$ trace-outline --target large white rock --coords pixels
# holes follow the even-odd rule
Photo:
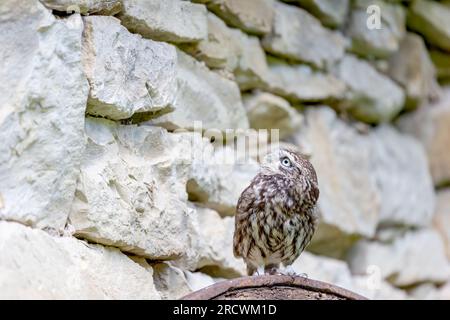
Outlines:
[[[189,237],[189,248],[185,256],[180,259],[173,262],[177,266],[191,271],[200,270],[216,277],[220,277],[231,278],[245,275],[245,265],[242,259],[235,258],[233,254],[234,217],[226,217],[222,218],[216,211],[206,208],[197,207],[192,207],[193,213],[188,227]]]
[[[191,150],[189,138],[181,134],[170,134],[164,129],[156,127],[127,125],[123,126],[107,120],[86,118],[87,146],[75,195],[75,199],[70,216],[70,221],[75,236],[108,245],[117,246],[122,250],[153,259],[172,259],[178,257],[187,250],[188,232],[186,228],[189,212],[187,206],[186,182],[188,178]]]
[[[411,109],[416,107],[426,101],[434,99],[438,93],[439,87],[436,80],[436,70],[431,60],[424,42],[420,36],[409,32],[400,43],[399,50],[389,58],[388,71],[389,76],[399,83],[405,90],[407,101],[407,107]]]
[[[358,236],[373,237],[378,225],[418,227],[426,226],[430,224],[434,207],[434,192],[427,166],[426,157],[422,148],[415,140],[386,125],[364,134],[338,118],[334,111],[325,107],[315,107],[306,112],[305,125],[294,138],[295,143],[307,149],[311,154],[311,161],[315,168],[318,176],[320,194],[318,206],[321,217],[319,227],[309,249],[314,252],[340,257]]]
[[[0,92],[0,166],[0,219],[8,219],[43,228],[61,229],[65,225],[73,196],[82,153],[84,148],[83,133],[85,108],[88,92],[88,85],[82,70],[81,55],[81,37],[83,25],[80,15],[73,15],[64,19],[57,19],[38,1],[13,1],[9,0],[0,2],[0,28],[9,31],[0,33]]]
[[[241,98],[239,88],[236,83],[210,70],[204,65],[182,51],[178,50],[178,69],[177,80],[178,88],[174,105],[175,110],[172,112],[150,121],[150,124],[155,124],[167,127],[169,129],[185,128],[190,129],[194,128],[194,122],[199,121],[204,129],[217,129],[221,130],[238,128],[243,129],[248,128],[248,122]]]
[[[161,262],[149,264],[143,258],[137,258],[141,261],[138,262],[147,269],[153,271],[153,276],[154,284],[156,289],[164,300],[170,299],[171,300],[179,299],[188,294],[193,291],[192,290],[182,270],[178,268],[173,266],[169,263],[165,262]]]
[[[200,61],[204,61],[207,66],[211,68],[218,68],[225,69],[231,72],[236,68],[242,49],[239,42],[236,38],[237,33],[233,33],[232,29],[227,26],[224,21],[217,17],[215,14],[208,12],[207,16],[208,26],[208,37],[196,43],[179,44],[179,47]]]
[[[90,84],[90,92],[87,113],[116,120],[129,118],[136,113],[148,112],[152,113],[168,108],[172,108],[177,89],[176,77],[177,67],[177,58],[175,48],[168,44],[145,39],[138,35],[132,34],[120,24],[120,20],[113,17],[101,16],[84,17],[85,25],[83,55],[84,68]]]
[[[131,260],[118,250],[90,244],[70,237],[52,237],[42,231],[23,226],[17,223],[0,221],[0,250],[2,257],[0,261],[0,299],[161,299],[154,286],[151,269],[146,270]]]
[[[344,100],[341,104],[341,108],[347,111],[359,120],[371,123],[388,122],[394,118],[403,108],[405,97],[404,93],[398,85],[387,77],[380,73],[366,61],[357,58],[351,55],[346,55],[338,65],[334,69],[335,75],[347,85],[348,89]]]
[[[275,12],[273,26],[271,32],[264,37],[262,42],[265,49],[269,52],[275,55],[290,59],[309,63],[321,68],[330,66],[343,57],[345,49],[345,39],[338,33],[324,28],[318,20],[303,9],[293,6],[277,2],[274,4]]]
[[[204,61],[208,67],[224,69],[229,73],[234,73],[234,78],[242,90],[246,90],[256,88],[263,86],[267,79],[268,68],[265,54],[257,37],[248,35],[241,31],[227,26],[222,20],[212,13],[208,13],[208,38],[199,42],[194,44],[184,44],[179,47],[199,60]]]
[[[436,204],[436,208],[435,213],[433,217],[433,225],[435,229],[439,232],[444,243],[446,248],[446,253],[449,260],[450,260],[450,189],[446,188],[448,189],[441,190],[437,192]]]
[[[234,215],[237,202],[243,190],[249,185],[252,178],[257,174],[259,167],[256,161],[250,158],[251,154],[250,145],[245,151],[243,155],[238,154],[244,145],[239,142],[235,143],[236,153],[231,146],[219,147],[214,150],[213,146],[204,143],[200,146],[196,147],[196,153],[202,155],[202,157],[196,157],[193,162],[190,178],[187,185],[187,190],[190,200],[200,203],[217,211],[222,215]],[[238,141],[250,140],[253,136],[248,135],[243,135]]]
[[[205,6],[200,4],[193,4],[188,1],[172,0],[122,0],[123,6],[121,13],[118,16],[124,26],[132,32],[140,34],[144,37],[152,39],[177,43],[196,42],[206,38],[208,28],[206,15],[207,11]]]
[[[122,0],[39,0],[48,8],[58,11],[69,13],[79,13],[84,15],[95,14],[114,15],[121,11]]]
[[[317,173],[320,191],[318,206],[321,217],[319,227],[314,237],[310,248],[315,252],[323,253],[334,256],[339,256],[354,240],[354,236],[361,235],[368,237],[374,236],[379,217],[380,203],[379,193],[372,173],[371,160],[370,140],[368,136],[359,134],[356,130],[338,118],[336,114],[330,107],[314,107],[306,112],[305,126],[295,138],[296,144],[301,146],[306,144],[312,155],[310,160],[314,166]]]
[[[301,127],[303,120],[303,116],[289,104],[289,102],[282,98],[266,92],[257,92],[255,93],[244,96],[244,104],[246,108],[251,128],[257,129],[279,130],[279,138],[282,139],[290,135]]]
[[[448,4],[440,3],[436,1],[422,0],[414,0],[409,7],[407,23],[409,28],[414,30],[422,34],[428,42],[450,52],[450,7]]]
[[[371,172],[375,177],[381,200],[379,223],[385,225],[429,226],[434,210],[435,198],[433,185],[429,171],[426,155],[422,146],[414,139],[409,136],[400,133],[392,127],[385,125],[377,128],[372,135],[371,150]]]
[[[406,31],[405,24],[405,12],[401,4],[393,4],[378,0],[358,0],[353,2],[349,23],[347,27],[346,35],[352,39],[352,50],[358,54],[373,57],[386,57],[398,50],[400,41],[403,37]],[[367,9],[371,6],[377,6],[381,14],[380,22],[381,22],[380,28],[368,29],[368,22],[370,25],[370,16]]]
[[[215,13],[230,25],[241,29],[249,33],[252,33],[260,35],[268,33],[270,31],[272,24],[274,12],[272,4],[274,0],[244,0],[246,1],[238,0],[194,0],[192,1],[206,4],[209,10],[213,11]]]
[[[404,299],[408,297],[405,292],[395,288],[387,282],[380,278],[375,274],[371,274],[367,276],[353,276],[346,262],[344,261],[318,255],[314,255],[308,252],[304,252],[292,265],[293,269],[299,274],[304,273],[311,279],[322,281],[347,289],[370,299]]]
[[[304,64],[290,65],[285,63],[280,60],[271,58],[269,61],[269,75],[266,79],[264,89],[268,91],[281,96],[293,102],[315,102],[329,100],[336,100],[343,99],[347,90],[345,83],[333,75],[314,70],[314,69]]]
[[[437,102],[425,105],[415,112],[406,115],[400,118],[398,123],[402,131],[412,135],[418,139],[422,143],[426,150],[428,158],[430,170],[435,186],[444,185],[450,183],[450,153],[445,151],[450,143],[450,87],[446,87],[443,91],[442,94]]]
[[[429,282],[442,283],[448,280],[450,275],[450,266],[445,255],[445,249],[442,241],[438,233],[430,229],[423,229],[421,230],[408,232],[403,236],[396,239],[391,243],[382,243],[373,241],[363,240],[357,243],[350,251],[347,260],[350,266],[352,273],[362,275],[367,274],[368,270],[377,268],[382,278],[387,280],[397,286],[406,286],[428,281]]]

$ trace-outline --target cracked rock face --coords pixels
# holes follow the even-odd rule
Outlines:
[[[0,39],[3,44],[0,48],[0,91],[3,93],[0,98],[0,187],[0,219],[19,221],[25,224],[41,228],[62,229],[66,222],[74,192],[84,144],[83,132],[84,128],[84,116],[88,91],[88,85],[82,70],[81,45],[83,22],[78,14],[62,19],[56,19],[39,1],[1,1],[0,6],[0,20],[7,33],[0,34]]]
[[[113,17],[99,16],[84,17],[85,27],[83,35],[83,60],[84,70],[89,80],[90,90],[87,112],[92,115],[100,116],[115,120],[126,119],[137,113],[153,113],[166,109],[172,109],[177,89],[176,79],[177,67],[177,58],[175,49],[172,45],[143,38],[139,35],[131,34],[126,28],[121,25],[119,20]]]

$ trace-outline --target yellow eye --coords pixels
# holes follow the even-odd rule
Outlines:
[[[288,167],[292,166],[291,165],[291,160],[290,162],[289,158],[285,157],[283,158],[282,158],[281,162],[283,166]]]

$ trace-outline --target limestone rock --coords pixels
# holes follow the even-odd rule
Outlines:
[[[313,252],[322,253],[333,256],[341,256],[352,243],[357,235],[369,237],[373,236],[378,222],[380,203],[378,191],[372,171],[370,159],[371,153],[368,136],[360,135],[356,130],[340,120],[332,109],[325,107],[314,107],[307,111],[304,128],[296,137],[296,144],[300,145],[307,143],[311,149],[312,156],[310,160],[315,167],[319,182],[320,194],[318,205],[320,214],[320,225],[313,239],[310,248]]]
[[[370,123],[374,123],[387,122],[393,119],[403,108],[405,98],[404,93],[398,85],[387,77],[380,73],[368,63],[351,55],[346,55],[335,69],[335,75],[347,85],[348,89],[345,99],[341,104],[341,108],[346,110],[359,120]]]
[[[0,299],[159,299],[160,297],[154,286],[151,269],[147,271],[118,250],[90,244],[70,237],[52,237],[40,230],[32,229],[16,223],[8,222],[0,222],[0,243],[2,243],[2,258],[0,262]]]
[[[281,96],[291,101],[296,102],[306,101],[307,102],[314,102],[332,100],[338,100],[343,98],[346,91],[346,84],[333,75],[324,73],[319,71],[315,71],[310,67],[306,65],[289,65],[276,59],[269,60],[269,74],[264,89],[268,91]]]
[[[57,11],[69,13],[79,13],[84,15],[95,14],[114,15],[120,12],[122,4],[121,0],[55,0],[40,0],[46,7]]]
[[[176,94],[176,82],[177,60],[175,48],[165,43],[144,39],[140,35],[131,34],[126,28],[121,25],[119,20],[113,17],[99,16],[84,17],[85,24],[83,57],[85,71],[91,87],[87,112],[93,115],[98,115],[116,120],[130,118],[134,113],[151,112],[156,112],[166,108],[171,108]]]
[[[238,30],[233,30],[234,37],[238,40],[241,51],[236,69],[234,71],[235,78],[241,90],[246,90],[264,87],[267,81],[269,71],[265,53],[258,38],[253,36],[249,36]]]
[[[431,174],[435,185],[444,185],[450,183],[450,153],[442,151],[447,149],[450,142],[450,130],[448,129],[450,124],[450,88],[445,88],[439,101],[424,106],[415,112],[404,116],[399,119],[399,126],[403,131],[416,137],[422,143],[426,150],[428,158]]]
[[[399,50],[389,58],[388,72],[391,78],[398,82],[405,90],[408,108],[414,108],[426,101],[432,99],[437,95],[438,89],[438,85],[436,81],[436,71],[422,38],[412,33],[408,33],[401,42]]]
[[[366,276],[353,276],[346,262],[344,261],[318,255],[314,255],[308,252],[303,252],[291,267],[298,273],[306,273],[310,279],[322,281],[336,285],[360,294],[370,299],[405,299],[407,296],[405,292],[394,287],[385,281],[376,278],[376,275]]]
[[[210,276],[206,274],[199,272],[194,272],[184,271],[188,284],[192,291],[196,291],[202,289],[215,283],[214,279]]]
[[[192,156],[190,142],[187,136],[180,134],[169,134],[165,129],[146,126],[118,125],[111,121],[87,117],[86,122],[87,146],[75,195],[75,199],[70,216],[70,220],[75,236],[95,242],[118,247],[122,250],[153,259],[172,259],[178,257],[187,250],[188,232],[186,228],[189,212],[186,205],[187,195],[185,190],[189,172],[189,162]]]
[[[418,32],[423,35],[428,42],[439,47],[440,48],[450,52],[450,6],[442,4],[436,1],[422,0],[414,0],[409,7],[407,22],[409,28]]]
[[[376,270],[372,274],[365,276],[352,276],[353,282],[353,291],[360,294],[369,299],[374,300],[406,300],[411,299],[406,292],[394,286],[385,280],[381,279]]]
[[[83,134],[84,116],[88,92],[88,85],[82,70],[81,55],[81,40],[83,24],[78,14],[62,19],[57,19],[38,1],[8,1],[0,2],[0,25],[3,30],[9,30],[0,34],[0,92],[0,157],[0,219],[13,220],[41,228],[62,229],[66,222],[74,192],[82,153],[84,148]]]
[[[324,28],[318,20],[303,9],[278,2],[274,5],[275,10],[274,23],[271,32],[264,37],[262,43],[264,48],[272,54],[297,61],[306,62],[320,68],[324,68],[333,64],[343,57],[345,49],[345,42],[343,37],[338,33]]]
[[[218,213],[213,210],[196,206],[194,209],[193,217],[190,221],[189,230],[190,244],[189,249],[184,257],[178,260],[174,261],[175,265],[191,271],[200,270],[212,276],[230,278],[237,277],[246,274],[244,260],[235,258],[233,254],[234,217],[226,217],[222,218]]]
[[[371,150],[372,172],[375,177],[381,200],[380,214],[379,218],[380,224],[387,225],[426,226],[430,224],[434,210],[435,201],[433,183],[428,168],[426,155],[422,146],[414,139],[409,136],[400,133],[392,127],[385,125],[377,128],[372,135]]]
[[[303,121],[301,114],[292,107],[289,102],[282,98],[265,92],[257,92],[256,94],[244,96],[244,104],[246,108],[251,128],[258,129],[276,129],[280,130],[279,137],[281,139],[290,135],[300,127]]]
[[[405,24],[405,12],[403,8],[400,4],[394,4],[383,1],[361,0],[357,0],[353,5],[349,23],[346,34],[352,39],[352,43],[351,50],[361,55],[384,58],[398,50],[400,41],[403,37],[406,31]],[[379,6],[382,17],[380,29],[369,29],[367,26],[368,17],[367,8],[372,5]]]
[[[340,26],[344,23],[347,16],[348,11],[349,7],[349,0],[338,0],[340,1],[332,0],[283,0],[286,2],[296,2],[307,10],[319,19],[325,26],[334,28]]]
[[[154,283],[155,287],[160,294],[162,299],[167,299],[174,300],[179,299],[188,294],[192,292],[192,290],[182,270],[171,265],[165,262],[160,263],[152,264],[150,268],[152,268],[154,273],[153,274]]]
[[[333,284],[349,290],[353,290],[353,280],[349,269],[345,261],[334,259],[328,257],[312,254],[308,252],[303,252],[299,257],[292,265],[293,270],[300,274],[303,273],[307,274],[308,278]]]
[[[244,143],[239,143],[245,141],[247,136],[245,135],[239,138],[236,144],[236,152],[230,147],[219,148],[215,151],[212,145],[207,145],[203,144],[203,148],[195,151],[202,154],[202,158],[197,158],[193,160],[191,174],[187,186],[187,190],[190,200],[201,203],[202,205],[213,209],[217,211],[223,216],[234,215],[237,202],[243,190],[249,185],[251,180],[259,170],[259,166],[256,161],[251,158],[247,159],[241,157],[244,156],[248,157],[249,152],[247,148],[242,156],[239,154],[241,147],[245,147]]]
[[[239,42],[235,37],[238,33],[233,33],[231,28],[228,27],[222,20],[212,13],[208,12],[207,16],[208,22],[208,35],[205,39],[193,44],[180,44],[179,47],[200,61],[204,61],[207,66],[211,68],[222,68],[232,72],[236,68],[240,54],[242,49]]]
[[[177,80],[178,88],[174,104],[175,111],[150,121],[150,123],[164,126],[170,129],[184,128],[189,129],[194,128],[194,121],[200,121],[204,129],[212,128],[222,130],[239,128],[244,129],[248,128],[248,122],[242,102],[239,88],[234,81],[229,80],[210,70],[206,66],[178,49],[178,69]]]
[[[208,30],[207,17],[206,15],[207,11],[205,6],[200,4],[194,4],[187,1],[171,0],[123,0],[123,7],[119,17],[123,25],[132,32],[140,34],[146,38],[177,43],[195,42],[206,39]]]
[[[438,234],[434,231],[425,229],[425,230],[414,231],[410,232],[390,243],[385,244],[372,241],[363,240],[357,243],[351,250],[348,256],[348,262],[353,273],[358,274],[366,274],[369,266],[375,266],[379,270],[381,277],[387,280],[397,286],[406,286],[427,281],[430,282],[441,283],[446,281],[450,275],[450,268],[446,259],[444,246]]]
[[[439,232],[444,243],[445,244],[447,257],[450,261],[450,190],[448,188],[437,192],[436,207],[435,213],[433,219],[433,225],[435,229]]]
[[[208,9],[214,12],[228,24],[241,29],[248,33],[261,35],[269,32],[271,28],[274,14],[273,9],[272,0],[244,0],[246,1],[238,0],[192,0],[195,2],[205,3],[208,7]]]

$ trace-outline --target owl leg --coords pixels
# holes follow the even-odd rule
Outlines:
[[[298,273],[293,269],[292,265],[284,265],[284,269],[281,272],[282,274],[290,276],[298,276],[306,278],[308,278],[308,275],[305,273]]]
[[[269,264],[265,266],[264,271],[265,274],[276,275],[274,274],[279,274],[279,264]]]
[[[247,275],[249,276],[253,276],[255,274],[256,270],[256,268],[252,265],[247,263]]]

